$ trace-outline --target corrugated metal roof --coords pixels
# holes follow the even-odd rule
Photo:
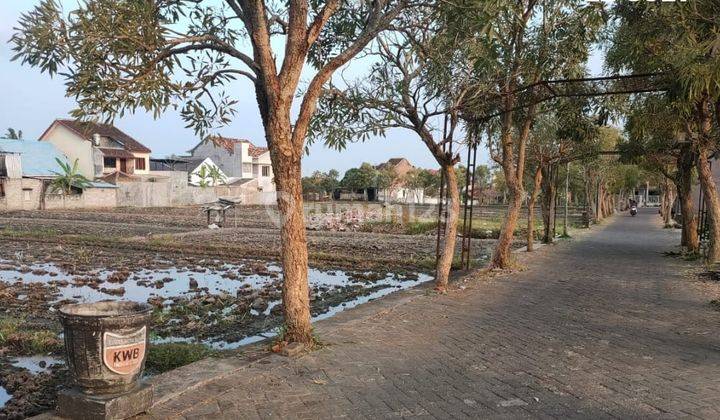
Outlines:
[[[0,138],[0,152],[13,153],[17,153],[21,154],[22,175],[26,177],[51,177],[56,176],[56,173],[62,173],[62,169],[55,159],[58,158],[62,161],[67,162],[67,158],[52,144],[48,142],[35,141],[29,140],[17,140]]]

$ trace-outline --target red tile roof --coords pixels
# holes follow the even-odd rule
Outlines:
[[[190,150],[191,153],[201,144],[206,141],[210,141],[217,147],[224,147],[230,154],[234,153],[234,146],[239,143],[249,143],[248,152],[251,157],[258,157],[267,152],[269,148],[256,146],[253,143],[246,139],[226,137],[224,136],[209,136],[207,139],[200,143]]]
[[[98,134],[104,137],[108,137],[123,144],[125,149],[130,152],[143,153],[150,153],[151,150],[122,131],[112,125],[92,122],[84,122],[76,120],[62,119],[58,119],[52,124],[57,123],[62,125],[74,132],[86,140],[91,141],[93,134]],[[41,138],[45,135],[50,128],[48,128]]]
[[[130,159],[134,158],[134,155],[128,151],[124,149],[108,148],[97,148],[102,152],[105,157],[111,157],[125,159]]]
[[[234,148],[235,144],[240,143],[245,143],[243,142],[251,143],[245,139],[225,137],[223,136],[209,136],[205,141],[210,141],[216,146],[225,148],[228,152],[232,154],[234,152]]]
[[[251,143],[250,143],[249,147],[248,152],[251,157],[257,158],[268,151],[269,149],[265,147],[260,147],[256,146]]]

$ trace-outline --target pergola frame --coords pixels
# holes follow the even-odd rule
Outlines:
[[[509,109],[502,109],[504,96],[501,94],[478,96],[476,100],[471,100],[468,107],[462,110],[462,118],[466,121],[482,126],[494,118],[500,117],[506,113],[522,109],[558,98],[589,97],[616,95],[625,95],[668,91],[672,85],[664,73],[647,73],[645,74],[617,75],[594,77],[540,81],[520,88],[513,92],[517,99],[515,106]],[[475,172],[477,149],[480,142],[479,135],[468,139],[467,169],[463,199],[463,214],[461,268],[468,269],[470,265],[471,251],[472,218],[475,194]],[[437,244],[436,255],[439,259],[440,247],[440,237],[445,228],[442,216],[444,208],[443,201],[448,202],[448,193],[442,189],[445,181],[441,172],[441,188],[438,209]],[[617,151],[605,151],[600,154],[617,154]],[[481,130],[475,130],[478,134]]]

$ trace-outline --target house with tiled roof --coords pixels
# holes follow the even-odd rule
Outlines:
[[[421,188],[410,188],[406,186],[406,177],[408,173],[416,169],[408,159],[401,157],[396,158],[392,158],[387,161],[375,166],[376,170],[387,170],[394,173],[394,180],[392,184],[386,188],[382,189],[377,192],[377,200],[392,202],[415,203],[417,204],[425,202],[424,190]]]
[[[31,140],[7,139],[0,138],[0,210],[25,210],[44,209],[113,207],[117,205],[115,186],[100,182],[91,182],[85,185],[73,187],[73,193],[69,195],[52,187],[52,181],[64,172],[61,163],[72,164],[63,153],[50,143]]]
[[[50,125],[40,137],[40,140],[51,143],[72,161],[78,160],[80,171],[85,177],[92,179],[110,175],[117,172],[123,176],[142,175],[149,174],[149,161],[151,150],[141,143],[113,125],[67,119],[57,119]]]
[[[217,136],[211,136],[200,142],[187,153],[191,154],[191,159],[203,161],[209,158],[230,179],[240,183],[245,183],[249,181],[255,181],[260,191],[270,192],[275,191],[275,187],[269,149],[258,146],[246,139]]]

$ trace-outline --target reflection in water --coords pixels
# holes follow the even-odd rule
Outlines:
[[[11,399],[11,395],[1,386],[0,387],[0,408],[5,406],[6,403]]]
[[[225,294],[235,296],[242,291],[272,288],[282,281],[282,271],[279,265],[262,261],[248,260],[239,264],[224,264],[214,260],[214,267],[207,268],[202,266],[180,267],[145,268],[126,273],[118,283],[116,272],[98,269],[74,275],[65,273],[61,268],[51,263],[32,264],[20,267],[9,261],[0,261],[0,281],[47,284],[55,294],[51,301],[73,300],[79,302],[93,302],[119,299],[146,302],[150,299],[159,299],[167,305],[173,305],[173,298]],[[364,289],[366,293],[351,293],[344,302],[325,308],[322,313],[314,316],[313,321],[328,318],[344,310],[389,294],[395,291],[409,288],[431,280],[431,276],[419,273],[406,274],[360,272],[350,272],[339,270],[322,270],[310,268],[308,272],[309,284],[319,298],[348,286]],[[259,335],[249,336],[233,342],[217,341],[207,342],[214,347],[226,349],[235,348],[275,336],[274,332],[268,331]],[[276,294],[276,299],[268,300],[261,314],[266,316],[281,302]],[[192,342],[192,339],[171,337],[153,340],[153,342]],[[39,364],[26,361],[29,370],[37,371]],[[261,313],[253,309],[250,314],[258,317]],[[112,293],[122,288],[124,293]]]
[[[52,356],[48,356],[36,355],[37,356],[16,357],[11,360],[11,365],[15,367],[22,368],[28,370],[30,373],[35,374],[49,371],[51,366],[57,364],[64,364],[63,360]]]

